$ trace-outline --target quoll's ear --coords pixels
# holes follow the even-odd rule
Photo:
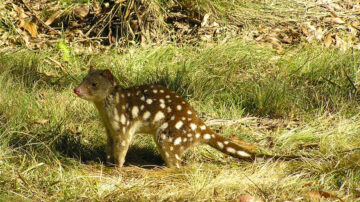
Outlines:
[[[109,81],[113,81],[114,80],[114,76],[112,74],[109,69],[105,69],[107,70],[103,70],[102,75],[106,77]]]
[[[94,70],[93,66],[90,66],[89,71],[90,72],[94,71]]]

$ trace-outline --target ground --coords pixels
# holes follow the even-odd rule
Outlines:
[[[359,85],[360,53],[357,49],[358,32],[351,39],[353,33],[343,26],[356,27],[356,21],[350,14],[356,13],[358,4],[350,6],[342,1],[335,1],[327,4],[310,1],[255,1],[249,2],[235,1],[230,5],[218,0],[216,6],[226,11],[241,10],[227,15],[220,9],[217,17],[209,20],[229,30],[209,40],[206,32],[200,32],[193,36],[184,36],[184,41],[176,40],[159,43],[155,38],[152,44],[139,38],[130,44],[118,46],[105,44],[90,46],[69,41],[69,36],[45,43],[47,47],[37,47],[33,41],[23,39],[31,36],[31,29],[21,28],[28,34],[9,32],[1,43],[0,66],[0,200],[7,201],[61,200],[128,201],[248,201],[255,199],[262,201],[297,201],[330,200],[360,201],[360,140]],[[258,160],[254,162],[244,162],[225,155],[207,146],[202,146],[191,149],[185,154],[182,169],[166,168],[150,136],[138,135],[129,151],[124,169],[104,166],[106,136],[94,106],[76,96],[73,91],[91,66],[110,69],[124,87],[153,83],[163,85],[173,90],[187,100],[214,131],[259,153],[303,156],[301,161]],[[280,18],[288,19],[289,24],[275,24]],[[4,19],[0,29],[10,31]],[[38,32],[49,30],[39,25]],[[332,18],[339,18],[347,23],[340,23]],[[306,26],[308,22],[314,27],[314,31]],[[188,23],[191,29],[191,23],[180,21],[184,27]],[[171,25],[181,26],[171,20]],[[336,10],[334,5],[340,6],[341,10]],[[209,11],[206,5],[202,11]]]

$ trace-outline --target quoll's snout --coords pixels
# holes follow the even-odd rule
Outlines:
[[[80,94],[80,89],[78,87],[74,89],[74,93],[78,95]]]

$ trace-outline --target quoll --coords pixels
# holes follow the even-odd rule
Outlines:
[[[93,102],[98,110],[102,121],[106,129],[107,137],[107,145],[106,149],[107,161],[115,163],[117,166],[122,167],[124,163],[127,151],[135,133],[148,134],[152,135],[164,160],[169,167],[180,167],[183,153],[190,147],[199,144],[208,144],[220,151],[227,154],[240,159],[253,160],[257,157],[274,158],[287,158],[261,154],[256,154],[214,133],[199,117],[195,111],[188,102],[172,91],[164,87],[156,85],[146,85],[131,87],[126,89],[121,87],[118,81],[109,70],[96,70],[91,67],[88,75],[84,78],[82,82],[73,92],[81,98]]]

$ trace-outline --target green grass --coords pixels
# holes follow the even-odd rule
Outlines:
[[[269,201],[295,200],[300,197],[309,200],[306,194],[312,190],[320,190],[332,193],[348,201],[358,200],[360,175],[359,150],[344,152],[360,147],[360,118],[358,102],[358,93],[352,85],[358,86],[359,52],[355,51],[342,52],[335,50],[324,50],[321,46],[299,45],[279,56],[271,49],[237,39],[224,43],[193,46],[172,44],[145,48],[135,47],[126,48],[121,54],[111,51],[95,55],[70,53],[70,59],[65,61],[60,50],[36,51],[21,50],[17,52],[0,53],[0,200],[93,200],[110,201],[187,200],[196,201],[205,200],[228,201],[247,194]],[[76,97],[72,90],[88,72],[89,59],[96,68],[110,68],[125,87],[147,83],[157,83],[169,87],[188,100],[205,120],[220,119],[240,120],[239,122],[212,126],[228,137],[234,135],[258,146],[259,152],[282,155],[312,155],[303,162],[282,162],[270,161],[244,162],[228,157],[207,146],[196,147],[185,154],[185,165],[180,169],[169,169],[165,167],[150,137],[137,137],[128,155],[125,168],[120,169],[104,167],[101,163],[104,159],[105,134],[94,107],[89,103]],[[64,64],[61,68],[49,58]],[[44,123],[37,123],[42,120],[50,120]]]

